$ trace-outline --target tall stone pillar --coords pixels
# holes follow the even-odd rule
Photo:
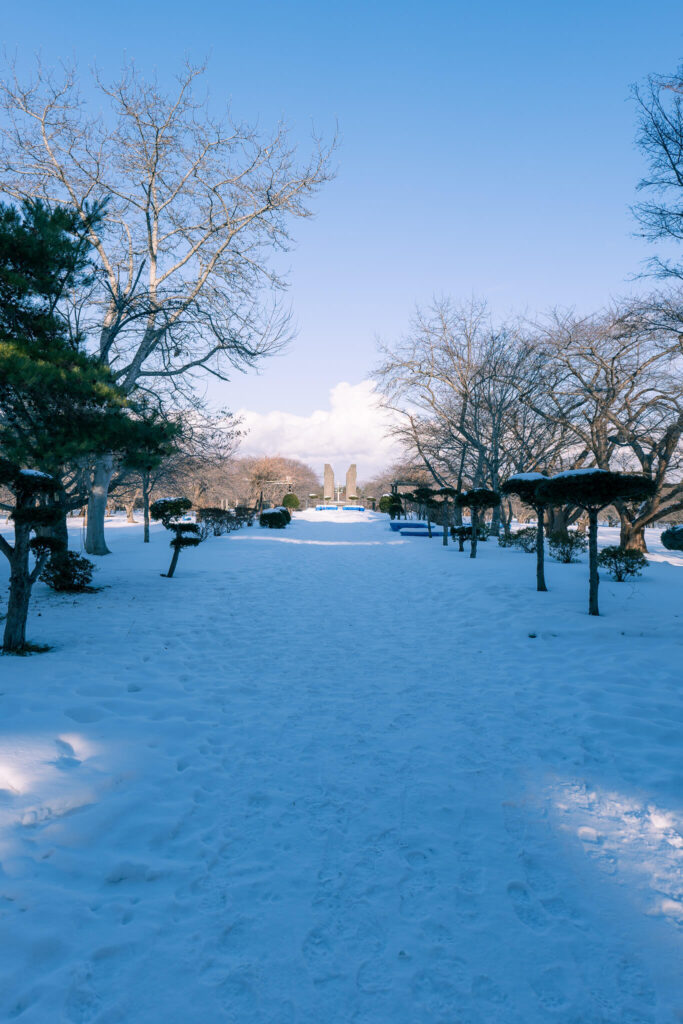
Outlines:
[[[349,468],[346,475],[346,500],[357,500],[357,473],[356,464],[352,464]]]
[[[330,464],[325,464],[324,469],[324,501],[333,501],[335,496],[334,477],[333,469]]]

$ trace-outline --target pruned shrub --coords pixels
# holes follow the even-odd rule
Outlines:
[[[641,552],[634,550],[626,550],[616,546],[611,546],[603,549],[598,556],[598,565],[606,569],[614,580],[618,582],[641,575],[643,568],[647,566],[647,560]]]
[[[153,520],[160,520],[165,528],[174,534],[170,542],[173,552],[172,558],[168,572],[161,575],[172,579],[176,568],[180,552],[182,548],[198,546],[204,538],[200,526],[194,523],[178,521],[191,507],[189,499],[179,497],[175,498],[163,498],[153,503],[149,510]]]
[[[189,499],[182,497],[170,497],[158,499],[150,507],[150,514],[152,519],[156,521],[160,521],[167,529],[172,521],[181,517],[192,508],[192,504]]]
[[[277,508],[267,509],[262,512],[259,519],[260,526],[272,529],[283,529],[291,522],[291,515],[289,510],[284,507],[275,507]]]
[[[297,495],[291,492],[285,494],[282,501],[282,505],[286,508],[292,510],[298,509],[300,506],[300,502]]]
[[[662,543],[667,550],[683,551],[683,524],[671,526],[661,533]]]
[[[562,533],[553,533],[549,539],[549,551],[552,557],[561,563],[568,564],[577,562],[579,554],[587,549],[588,545],[587,537],[583,534],[575,531],[572,531],[566,534]]]
[[[93,562],[71,551],[60,550],[52,553],[51,557],[42,571],[39,578],[55,591],[73,593],[93,592],[97,589],[90,586],[95,567]]]
[[[527,553],[535,553],[537,544],[537,532],[536,527],[525,527],[511,535],[511,541],[513,546]]]

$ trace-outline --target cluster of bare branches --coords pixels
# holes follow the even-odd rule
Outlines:
[[[556,472],[563,469],[594,466],[640,472],[657,482],[655,496],[639,505],[618,504],[624,546],[644,547],[644,527],[683,510],[682,464],[683,404],[682,349],[683,303],[671,295],[618,305],[588,318],[555,311],[538,323],[495,324],[483,301],[457,306],[445,299],[417,312],[407,335],[395,345],[383,347],[384,361],[375,374],[387,405],[402,415],[396,432],[406,451],[419,458],[438,485],[463,489],[487,487],[497,492],[508,475],[521,472]],[[498,516],[494,513],[494,531],[498,528]]]
[[[290,249],[292,221],[311,216],[311,199],[332,174],[330,159],[333,148],[314,136],[311,157],[300,162],[285,124],[281,124],[268,136],[225,113],[218,117],[197,89],[206,67],[186,64],[170,92],[144,77],[131,62],[113,83],[94,73],[92,99],[85,101],[75,66],[54,70],[38,64],[33,80],[24,82],[10,65],[0,83],[0,191],[15,200],[34,198],[75,208],[85,221],[94,208],[103,213],[100,227],[91,227],[88,236],[96,254],[97,270],[91,288],[72,297],[64,312],[74,339],[86,336],[89,349],[110,367],[124,392],[160,405],[190,402],[207,373],[225,381],[236,371],[245,371],[282,348],[292,336],[290,316],[280,299],[287,282],[274,266],[273,257]],[[93,469],[86,549],[91,553],[106,554],[103,527],[108,490],[117,469],[112,458],[101,457]]]

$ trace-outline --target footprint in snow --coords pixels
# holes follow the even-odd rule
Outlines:
[[[79,723],[90,723],[98,721],[105,717],[106,712],[100,708],[94,707],[81,706],[72,708],[66,709],[64,713],[67,717]]]
[[[512,903],[514,912],[523,923],[534,930],[542,930],[546,927],[547,919],[543,910],[527,886],[520,882],[511,882],[507,888],[508,895]]]
[[[58,738],[55,742],[59,756],[55,761],[51,763],[61,770],[68,770],[80,766],[82,762],[76,757],[75,751],[71,744]]]
[[[541,974],[531,979],[531,984],[541,1005],[548,1010],[561,1010],[567,1007],[570,999],[567,989],[567,982],[564,969],[559,965],[544,970]]]

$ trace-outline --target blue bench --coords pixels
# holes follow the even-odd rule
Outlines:
[[[402,529],[400,532],[400,536],[410,537],[435,536],[437,531],[433,529],[431,535],[426,527],[420,529]]]
[[[395,532],[401,530],[424,529],[428,528],[426,522],[414,521],[408,521],[394,520],[389,523],[391,530]]]

